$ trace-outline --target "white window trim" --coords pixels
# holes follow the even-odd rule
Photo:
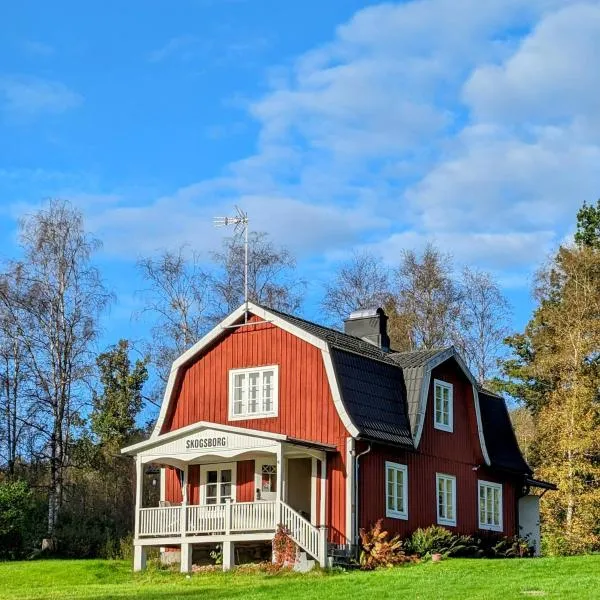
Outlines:
[[[442,431],[453,432],[453,385],[442,380],[434,379],[433,410],[433,414],[434,428]],[[436,404],[437,400],[436,391],[437,386],[450,390],[449,391],[448,420],[449,424],[438,423],[436,419],[437,415]]]
[[[200,505],[206,505],[206,496],[207,472],[215,470],[220,471],[230,469],[232,473],[231,485],[232,489],[231,494],[232,502],[236,502],[237,494],[236,478],[237,474],[237,462],[232,462],[230,463],[224,463],[206,464],[200,465],[200,493],[199,497],[200,501]]]
[[[500,484],[483,480],[478,480],[478,487],[477,504],[479,528],[483,530],[487,530],[501,532],[503,531],[503,486]],[[483,487],[487,487],[499,490],[500,494],[499,509],[499,525],[492,525],[481,522],[480,500],[481,488]]]
[[[228,421],[239,421],[278,417],[278,394],[279,388],[278,365],[271,365],[269,366],[253,367],[233,369],[229,370],[228,408]],[[242,373],[246,374],[259,372],[261,373],[267,371],[273,371],[273,397],[272,399],[273,407],[272,411],[268,413],[260,412],[251,414],[235,415],[233,410],[234,396],[234,375]]]
[[[385,495],[386,517],[405,520],[408,520],[408,474],[407,465],[386,461],[385,464]],[[404,509],[403,511],[392,510],[388,508],[388,468],[392,468],[403,473],[403,487]]]
[[[436,473],[436,478],[435,499],[436,505],[437,523],[440,525],[456,526],[457,522],[457,508],[456,477],[452,475],[443,473]],[[454,519],[449,519],[445,518],[440,515],[440,508],[438,500],[439,488],[439,483],[440,479],[450,479],[452,483],[452,501],[454,512]]]

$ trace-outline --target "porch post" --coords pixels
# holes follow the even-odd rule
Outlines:
[[[141,455],[136,455],[136,483],[134,525],[134,538],[138,538],[140,533],[140,510],[142,506],[143,478],[143,467]]]
[[[314,527],[318,522],[317,513],[317,496],[318,474],[318,463],[316,458],[312,456],[311,461],[311,523]]]
[[[181,483],[182,499],[182,503],[180,513],[180,523],[181,535],[183,538],[186,534],[187,524],[187,507],[188,495],[187,491],[188,485],[188,464],[185,464],[183,471],[182,484]],[[182,554],[183,552],[183,544],[182,546]]]
[[[223,571],[227,571],[231,569],[235,564],[234,546],[234,542],[227,540],[223,542],[222,550],[223,562]]]
[[[134,544],[134,563],[133,568],[134,572],[138,572],[144,570],[146,567],[146,560],[147,554],[146,547],[139,544]]]
[[[321,462],[321,483],[320,506],[320,523],[321,527],[326,525],[326,493],[327,485],[326,487],[327,479],[327,458],[325,454]]]
[[[192,543],[182,543],[180,551],[180,571],[183,573],[189,573],[192,569]]]
[[[282,523],[282,508],[281,503],[283,500],[283,487],[282,483],[283,475],[283,446],[281,442],[279,442],[276,449],[276,466],[277,474],[276,497],[277,502],[276,513],[276,526]]]

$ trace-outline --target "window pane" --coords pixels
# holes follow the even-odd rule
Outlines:
[[[207,483],[216,483],[218,479],[218,473],[216,470],[212,470],[207,472]]]
[[[220,481],[223,482],[231,482],[232,480],[232,473],[231,469],[227,469],[225,470],[221,470],[221,474]]]
[[[263,412],[271,412],[273,408],[273,404],[272,400],[273,392],[272,386],[273,380],[273,371],[265,371],[262,376],[263,388],[262,392],[263,396]]]
[[[260,390],[259,385],[259,373],[255,372],[249,374],[249,381],[248,404],[248,413],[255,413],[259,411],[259,394]]]

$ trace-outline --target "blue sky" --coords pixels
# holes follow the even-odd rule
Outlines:
[[[92,2],[23,0],[0,6],[0,244],[0,255],[14,254],[16,221],[49,196],[67,198],[84,211],[89,228],[105,243],[98,261],[117,300],[104,324],[106,344],[123,337],[143,338],[147,324],[130,318],[139,305],[135,258],[187,242],[206,255],[218,246],[223,232],[212,228],[212,216],[230,213],[235,203],[249,211],[255,229],[267,231],[297,255],[301,274],[311,282],[304,314],[318,320],[318,298],[333,268],[356,248],[371,249],[392,264],[403,248],[421,248],[430,240],[454,255],[455,261],[493,271],[515,306],[515,327],[521,327],[532,309],[529,294],[532,272],[573,229],[574,214],[581,203],[600,197],[600,69],[600,2],[568,0],[421,0],[383,3],[342,0],[287,2],[276,0],[140,0]]]

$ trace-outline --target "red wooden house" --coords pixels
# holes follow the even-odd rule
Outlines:
[[[285,525],[298,545],[322,565],[329,564],[332,553],[356,546],[360,529],[383,517],[388,531],[408,534],[418,527],[437,523],[459,533],[494,532],[499,535],[529,535],[539,547],[539,522],[537,496],[528,494],[531,487],[553,487],[534,479],[519,450],[503,399],[479,388],[455,348],[405,353],[391,352],[386,329],[387,318],[381,309],[354,313],[346,322],[344,333],[250,303],[232,313],[173,364],[157,423],[149,439],[122,450],[136,459],[135,569],[143,568],[148,546],[178,548],[183,572],[191,568],[193,549],[222,544],[224,569],[234,564],[234,548],[271,541],[278,523]],[[162,467],[160,506],[142,506],[144,471],[149,464]]]

